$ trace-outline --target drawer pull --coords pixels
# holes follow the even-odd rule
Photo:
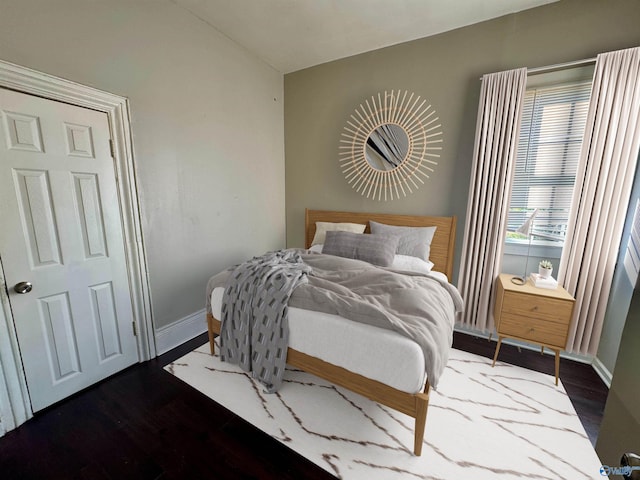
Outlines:
[[[534,306],[532,309],[533,312],[534,310],[534,312],[538,310],[538,306]]]

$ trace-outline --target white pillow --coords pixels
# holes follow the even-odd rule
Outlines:
[[[312,245],[321,244],[325,242],[326,231],[345,231],[355,233],[364,233],[366,226],[365,224],[347,223],[316,222],[316,229],[314,237],[312,241]]]
[[[390,268],[398,270],[416,272],[425,274],[431,272],[434,265],[431,261],[426,261],[416,257],[407,255],[402,255],[396,254]]]
[[[323,245],[324,244],[314,244],[316,245],[312,245],[308,250],[311,252],[318,253],[322,253]]]

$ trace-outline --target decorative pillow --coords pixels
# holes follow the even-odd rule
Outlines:
[[[342,231],[327,231],[322,253],[365,261],[378,266],[390,266],[393,261],[398,242],[398,238],[394,236],[367,234],[360,234]]]
[[[323,244],[325,239],[325,235],[327,231],[344,231],[362,234],[367,226],[363,224],[349,223],[316,222],[316,229],[314,237],[312,241],[312,245]]]
[[[404,271],[416,272],[425,274],[431,272],[434,265],[431,261],[426,261],[413,256],[403,255],[396,254],[392,263],[390,266],[392,269]]]
[[[436,226],[430,227],[417,227],[395,226],[369,221],[371,234],[376,234],[395,235],[399,237],[398,247],[396,252],[397,254],[413,256],[425,260],[429,260],[430,249],[430,245],[436,230]]]

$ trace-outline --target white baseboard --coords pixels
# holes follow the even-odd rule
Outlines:
[[[487,333],[470,329],[468,327],[455,325],[454,331],[478,337],[497,342],[499,336],[494,332],[491,336]],[[560,353],[560,357],[582,363],[589,364],[593,366],[594,358],[590,356],[562,351]],[[536,351],[540,352],[540,347],[535,344],[509,338],[505,338],[502,343],[506,345],[511,345],[528,350]],[[556,355],[553,351],[545,347],[544,353],[550,355]]]
[[[205,308],[201,310],[176,321],[160,329],[156,330],[156,346],[157,354],[160,355],[178,346],[207,331],[206,314]],[[561,352],[561,356],[579,362],[591,364],[594,369],[609,389],[612,379],[612,374],[597,357],[593,358],[581,355],[565,352]],[[475,331],[461,326],[456,326],[455,330],[459,332],[483,338],[489,339],[489,335],[484,332]],[[510,344],[527,349],[536,350],[540,348],[526,343],[509,339],[505,339],[503,343]],[[544,353],[551,353],[549,350]],[[496,335],[493,339],[497,340]]]
[[[178,320],[166,326],[156,330],[155,336],[156,340],[156,346],[157,354],[160,355],[182,344],[207,331],[206,310],[203,309],[199,311]]]
[[[607,368],[600,360],[598,357],[595,357],[593,361],[592,366],[596,372],[600,377],[607,387],[607,388],[611,388],[612,378],[612,374]]]
[[[612,379],[612,375],[600,360],[596,357],[561,351],[560,356],[567,359],[582,363],[589,364],[599,376],[609,389]],[[454,330],[458,332],[482,338],[489,339],[490,335],[486,333],[470,329],[464,326],[456,325]],[[504,339],[503,344],[510,344],[524,349],[540,351],[540,347],[524,342],[512,339]],[[551,350],[545,348],[545,354],[554,354]],[[492,334],[492,340],[497,342],[497,334]]]

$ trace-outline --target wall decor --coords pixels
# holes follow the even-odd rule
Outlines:
[[[411,193],[428,179],[436,166],[442,147],[442,129],[438,117],[430,104],[413,93],[398,91],[380,93],[364,101],[349,118],[341,136],[339,151],[339,161],[346,179],[356,191],[369,198],[380,200],[392,200]]]

